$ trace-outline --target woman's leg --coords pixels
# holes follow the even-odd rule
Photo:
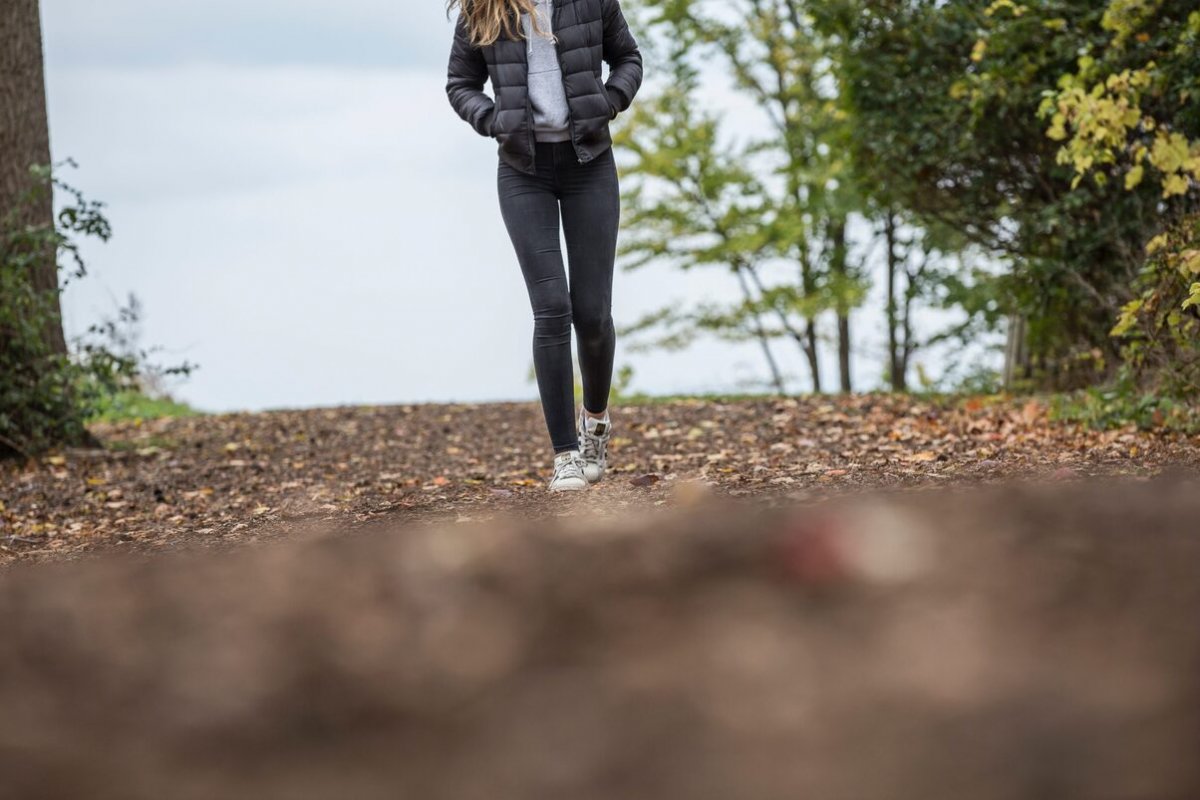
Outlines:
[[[614,157],[610,150],[587,165],[572,164],[559,175],[563,227],[568,249],[570,276],[570,294],[584,393],[584,408],[595,415],[607,410],[611,388],[616,338],[611,312],[613,279],[620,211],[619,187]]]
[[[570,346],[571,340],[572,310],[560,244],[560,216],[552,172],[541,165],[548,159],[540,159],[539,175],[527,175],[501,162],[498,175],[498,186],[501,211],[525,279],[534,315],[533,359],[543,409],[555,453],[576,450],[579,446],[574,417],[574,378]]]

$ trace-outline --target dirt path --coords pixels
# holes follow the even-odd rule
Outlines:
[[[585,507],[603,515],[637,507],[691,502],[700,492],[804,501],[862,487],[935,486],[1013,477],[1066,479],[1090,475],[1145,475],[1200,465],[1200,440],[1125,432],[1093,433],[1050,423],[1039,404],[937,403],[870,397],[719,402],[701,401],[636,406],[620,412],[613,456],[616,468],[610,481],[584,497],[550,498],[543,489],[549,463],[539,411],[533,405],[413,406],[301,411],[175,419],[98,428],[107,450],[62,453],[35,465],[0,464],[0,563],[67,558],[102,549],[166,550],[186,546],[224,545],[275,537],[312,522],[349,527],[380,520],[477,519],[509,511],[554,517]]]
[[[726,509],[717,501],[620,522],[518,522],[391,529],[185,557],[117,558],[15,569],[0,577],[0,797],[129,800],[240,798],[295,800],[426,798],[441,800],[696,800],[834,798],[861,800],[1085,800],[1200,798],[1200,492],[1194,479],[923,494],[789,510]]]
[[[1200,797],[1200,527],[1200,442],[1127,432],[1093,433],[1050,423],[1038,405],[924,404],[889,398],[645,405],[622,414],[613,480],[580,497],[554,498],[545,494],[541,423],[532,405],[437,406],[308,411],[171,420],[99,430],[109,450],[60,454],[37,466],[6,465],[0,472],[0,554],[12,568],[0,573],[0,797],[325,799],[329,797],[530,800],[855,798],[859,800],[1076,800]],[[1017,477],[1023,485],[947,492],[862,492],[1000,482]],[[163,557],[77,559],[82,553],[164,553]]]

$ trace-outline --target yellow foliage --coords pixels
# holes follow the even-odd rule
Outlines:
[[[1187,309],[1191,307],[1196,307],[1200,308],[1200,281],[1191,285],[1188,298],[1183,303],[1182,308]]]
[[[1148,256],[1152,256],[1159,252],[1169,244],[1168,234],[1164,233],[1152,238],[1147,244],[1145,249]]]
[[[1166,133],[1159,131],[1150,154],[1150,161],[1156,168],[1165,173],[1169,174],[1181,171],[1189,156],[1190,147],[1187,138],[1178,132]]]
[[[1185,275],[1200,275],[1200,250],[1194,249],[1189,249],[1184,251],[1180,255],[1180,270]]]
[[[1181,196],[1187,193],[1190,187],[1188,180],[1183,175],[1175,174],[1166,177],[1163,183],[1163,197],[1168,198],[1174,196]]]
[[[1120,337],[1129,333],[1138,324],[1138,314],[1144,304],[1144,300],[1138,299],[1126,304],[1121,311],[1117,323],[1109,334],[1114,337]]]
[[[1111,0],[1105,12],[1102,22],[1103,26],[1115,34],[1114,44],[1120,47],[1142,27],[1160,8],[1163,0]]]
[[[1028,7],[1017,3],[1012,0],[995,0],[985,11],[985,16],[993,16],[1002,10],[1007,10],[1011,12],[1014,17],[1021,17],[1028,11]]]
[[[1128,191],[1137,187],[1142,181],[1144,177],[1144,166],[1140,164],[1136,164],[1126,175],[1125,180],[1125,189]]]
[[[1192,180],[1200,180],[1200,140],[1191,141],[1180,132],[1167,130],[1152,117],[1145,115],[1140,106],[1142,93],[1153,85],[1156,65],[1151,61],[1144,68],[1116,73],[1088,88],[1081,75],[1069,76],[1060,81],[1060,92],[1042,103],[1041,114],[1051,117],[1047,137],[1064,143],[1058,154],[1059,163],[1073,166],[1077,176],[1073,187],[1099,166],[1116,164],[1124,157],[1130,164],[1123,183],[1128,191],[1138,187],[1146,177],[1144,162],[1148,161],[1160,174],[1164,197],[1185,195],[1192,189]],[[1154,133],[1150,147],[1135,141],[1136,136]],[[1103,173],[1093,173],[1093,179],[1103,183]]]
[[[1067,116],[1061,112],[1053,115],[1051,125],[1047,132],[1047,136],[1054,141],[1065,141],[1068,137],[1068,133],[1066,128]]]
[[[1078,175],[1089,173],[1097,164],[1114,164],[1119,154],[1125,149],[1131,133],[1144,119],[1139,104],[1141,91],[1152,81],[1148,70],[1125,70],[1088,89],[1081,81],[1065,81],[1060,84],[1063,88],[1052,103],[1043,105],[1043,114],[1049,107],[1054,109],[1047,135],[1052,139],[1066,142],[1057,157],[1060,163],[1073,165]]]

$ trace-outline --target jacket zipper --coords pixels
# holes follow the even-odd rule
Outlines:
[[[532,38],[533,22],[531,18],[526,37],[527,44],[526,51],[526,115],[525,120],[527,128],[527,135],[532,169],[536,173],[537,163],[537,150],[533,119],[534,114],[529,89],[529,73],[532,50]]]
[[[565,65],[563,61],[560,43],[557,33],[559,27],[561,6],[558,0],[553,0],[552,21],[552,33],[555,37],[554,45],[560,69],[560,79],[563,83],[564,95],[566,94],[565,77]],[[579,150],[576,132],[574,116],[570,106],[568,97],[568,116],[572,147],[580,164],[586,163]]]

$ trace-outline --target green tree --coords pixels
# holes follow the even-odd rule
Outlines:
[[[807,339],[790,311],[797,298],[785,287],[770,287],[761,270],[772,255],[774,205],[764,185],[747,166],[753,154],[721,143],[719,117],[698,104],[699,78],[686,46],[676,46],[665,62],[670,76],[663,91],[639,104],[617,136],[617,144],[632,158],[624,171],[626,214],[622,254],[627,267],[637,269],[651,263],[665,263],[685,271],[704,266],[727,270],[735,277],[741,295],[736,301],[723,304],[710,303],[696,309],[663,308],[630,327],[626,333],[666,329],[654,344],[661,347],[684,347],[698,335],[708,334],[735,341],[754,340],[760,345],[775,391],[786,392],[786,380],[771,349],[771,341],[786,336],[807,352]]]
[[[1049,123],[1048,138],[1061,143],[1057,161],[1073,169],[1075,184],[1118,185],[1131,194],[1158,194],[1152,223],[1158,228],[1144,249],[1145,265],[1133,285],[1134,295],[1122,309],[1113,331],[1136,378],[1172,395],[1195,397],[1200,391],[1200,101],[1200,12],[1193,3],[1164,0],[1110,0],[1100,21],[1109,38],[1106,44],[1082,55],[1075,71],[1062,75],[1056,92],[1048,93],[1040,110]]]
[[[853,262],[849,219],[857,203],[846,196],[853,184],[839,180],[844,164],[835,146],[843,124],[832,98],[835,91],[819,37],[801,0],[646,0],[647,28],[653,38],[670,43],[676,58],[687,58],[694,64],[723,63],[736,88],[757,105],[769,124],[765,135],[738,154],[744,169],[752,170],[763,201],[758,211],[762,233],[756,255],[764,261],[791,264],[796,280],[761,287],[759,308],[766,308],[780,335],[791,336],[795,326],[815,392],[824,386],[819,359],[821,316],[831,311],[837,318],[840,387],[849,392],[851,347],[850,312],[863,298],[861,267]],[[703,87],[695,87],[698,98]]]
[[[1027,330],[1026,373],[1046,384],[1064,387],[1089,383],[1112,374],[1121,352],[1109,335],[1114,315],[1132,299],[1132,286],[1144,263],[1140,245],[1154,228],[1158,193],[1076,181],[1073,169],[1058,159],[1059,144],[1048,138],[1037,112],[1048,92],[1056,92],[1061,75],[1073,71],[1080,53],[1105,46],[1108,38],[1101,25],[1104,9],[1087,0],[1046,0],[1027,4],[922,0],[835,0],[823,6],[817,25],[838,42],[835,63],[850,124],[852,161],[862,180],[881,187],[917,224],[942,226],[1009,267],[992,285],[979,287]]]

